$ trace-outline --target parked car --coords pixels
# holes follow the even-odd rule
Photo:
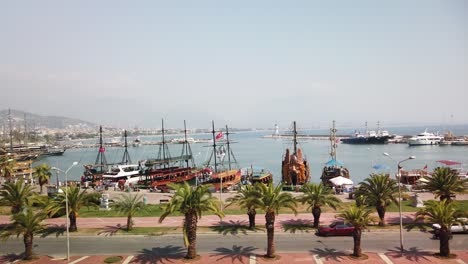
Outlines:
[[[336,221],[331,224],[327,226],[319,226],[317,233],[318,235],[325,236],[337,236],[348,235],[352,235],[353,231],[354,231],[354,227],[353,225],[349,223],[345,223],[344,221]]]
[[[451,231],[451,233],[463,233],[468,234],[468,218],[459,218],[457,219],[458,223],[453,224],[450,229]],[[440,231],[440,227],[441,228],[439,224],[433,224],[432,227],[434,230],[434,238],[437,239],[439,238]]]

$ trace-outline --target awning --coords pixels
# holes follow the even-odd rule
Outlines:
[[[429,180],[423,177],[422,177],[417,180],[415,181],[420,182],[425,182],[425,183],[429,182]]]
[[[328,166],[344,166],[344,163],[338,160],[333,159],[329,161],[325,164]]]
[[[332,182],[335,185],[352,185],[353,183],[353,181],[347,178],[340,176],[333,178],[328,181]]]
[[[435,161],[441,163],[448,166],[457,165],[461,165],[461,163],[459,162],[457,162],[449,160],[437,160],[439,161]]]

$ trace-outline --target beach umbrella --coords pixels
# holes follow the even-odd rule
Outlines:
[[[344,166],[344,163],[343,162],[338,160],[333,159],[329,161],[326,164],[326,166]]]
[[[335,185],[352,185],[353,183],[353,181],[347,178],[340,176],[333,178],[328,181],[332,182]]]
[[[388,170],[390,169],[389,166],[388,166],[385,164],[377,164],[371,167],[376,170]]]

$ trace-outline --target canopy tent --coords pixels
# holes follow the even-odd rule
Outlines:
[[[342,185],[352,185],[353,183],[353,181],[347,178],[340,176],[333,178],[328,181],[332,182],[335,186]]]
[[[457,162],[449,160],[439,160],[435,162],[441,163],[448,166],[457,165],[461,165],[461,163],[459,162]]]
[[[371,167],[374,169],[377,170],[388,170],[391,168],[388,165],[384,164],[377,164]]]
[[[326,164],[326,166],[344,166],[344,163],[341,161],[333,159],[329,160]]]

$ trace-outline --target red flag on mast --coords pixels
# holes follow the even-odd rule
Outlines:
[[[217,140],[223,137],[223,134],[224,133],[220,132],[216,135],[215,139]]]

